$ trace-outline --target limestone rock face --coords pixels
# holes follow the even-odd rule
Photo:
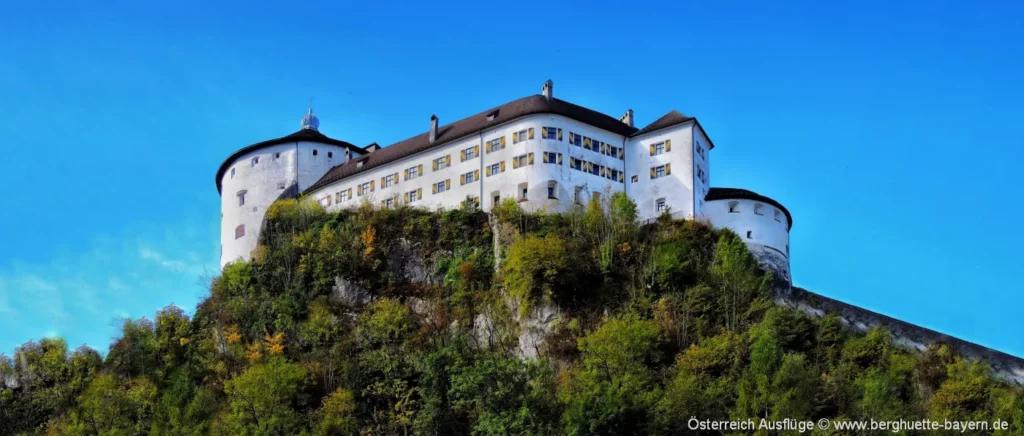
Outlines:
[[[530,312],[525,318],[520,320],[520,329],[518,354],[521,358],[528,359],[534,359],[538,358],[548,333],[552,330],[554,323],[558,317],[558,312],[555,306],[548,304],[539,305]]]

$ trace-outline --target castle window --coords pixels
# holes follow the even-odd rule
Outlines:
[[[485,152],[489,153],[494,152],[504,148],[504,137],[499,137],[501,138],[496,138],[486,142]]]
[[[244,224],[237,226],[235,230],[235,239],[239,239],[245,235],[245,228]]]
[[[247,190],[242,190],[237,193],[237,195],[239,202],[239,206],[243,206],[245,203],[245,196],[247,192]]]
[[[666,175],[666,165],[662,165],[655,167],[651,168],[651,179],[655,179],[663,177]]]
[[[410,167],[405,170],[406,176],[406,180],[414,179],[421,175],[422,175],[422,164]]]
[[[606,173],[609,175],[610,179],[614,181],[618,181],[619,179],[619,171],[616,169],[608,169],[610,170]]]
[[[370,186],[371,186],[370,182],[367,182],[360,185],[359,186],[358,192],[357,196],[361,196],[366,195],[370,192]]]
[[[495,175],[499,174],[501,171],[501,163],[496,163],[489,166],[487,173],[488,176]]]
[[[577,186],[574,190],[574,194],[573,201],[576,204],[582,204],[582,193],[583,187]]]
[[[591,174],[600,176],[602,171],[601,169],[604,168],[600,165],[592,164],[591,167]]]
[[[333,152],[329,151],[327,155],[327,156],[329,159],[333,158]]]
[[[317,149],[313,149],[312,152],[312,154],[314,157],[318,155],[318,151]]]
[[[729,213],[739,213],[740,211],[739,206],[739,202],[737,201],[733,201],[729,202]]]
[[[526,166],[530,163],[528,158],[530,154],[524,154],[513,158],[513,168],[518,168]]]
[[[777,222],[781,222],[781,213],[779,210],[775,210],[774,213],[774,218]]]
[[[582,136],[579,134],[575,134],[570,132],[570,144],[576,145],[577,146],[581,146],[582,144]]]
[[[524,183],[519,184],[519,195],[520,193],[519,200],[520,202],[527,201],[528,199],[528,184],[524,182]]]
[[[752,231],[748,230],[746,233],[747,240],[748,239],[752,239]]]
[[[554,139],[558,138],[558,137],[557,133],[558,129],[554,127],[543,127],[543,138],[548,139]]]
[[[637,183],[638,181],[638,175],[634,175],[632,176],[631,177],[631,182],[633,183]]]
[[[659,142],[661,143],[657,143],[650,146],[650,155],[653,156],[660,155],[664,153],[665,153],[665,142]]]
[[[475,171],[471,171],[460,176],[461,180],[460,185],[463,185],[475,182],[478,178],[479,171],[477,170]]]
[[[408,198],[408,203],[412,203],[418,201],[419,197],[420,190],[414,190],[406,193],[406,197]]]
[[[259,163],[259,157],[257,156],[255,157],[253,157],[251,163],[253,167]]]
[[[446,191],[448,185],[448,181],[442,181],[435,184],[435,193],[442,193]]]
[[[389,208],[395,206],[396,201],[396,197],[390,197],[383,200],[382,203],[383,206]]]
[[[526,141],[528,137],[528,131],[529,130],[525,129],[518,132],[513,133],[513,144],[516,144],[520,142]]]
[[[397,173],[393,174],[390,174],[382,178],[382,188],[390,187],[390,186],[394,185],[397,180]]]
[[[434,171],[446,169],[449,164],[449,160],[450,156],[444,156],[434,160]]]
[[[337,193],[339,203],[348,200],[349,193],[349,189],[345,189]]]
[[[548,199],[558,199],[557,194],[557,182],[555,181],[549,181],[548,186],[547,193]]]
[[[461,161],[465,162],[466,161],[477,157],[478,146],[474,146],[463,150],[461,153],[462,157]]]
[[[754,210],[754,214],[763,216],[763,204],[755,204]]]
[[[785,247],[786,249],[786,255],[789,256],[790,252],[788,243]]]
[[[235,174],[235,168],[231,168],[230,175],[231,178],[233,178]]]
[[[279,159],[281,154],[280,152],[276,152],[275,155],[275,159]]]
[[[543,162],[546,163],[553,164],[557,164],[558,162],[558,153],[554,152],[544,152],[542,156],[543,156]]]
[[[492,191],[492,201],[493,199],[492,208],[493,208],[497,207],[500,203],[500,195],[498,191],[494,191],[493,193]]]
[[[325,208],[329,207],[331,204],[331,198],[332,197],[328,196],[323,198],[320,201],[321,206]]]
[[[698,167],[697,170],[697,178],[701,181],[706,183],[705,176],[705,174],[702,168]]]
[[[656,212],[658,213],[662,213],[668,210],[666,199],[664,198],[660,198],[656,200]]]

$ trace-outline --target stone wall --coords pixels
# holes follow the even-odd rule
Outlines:
[[[890,332],[896,345],[922,352],[929,344],[940,343],[948,345],[963,356],[970,359],[983,359],[988,362],[997,378],[1013,383],[1024,384],[1024,359],[1023,359],[912,324],[810,292],[798,287],[794,287],[787,293],[780,293],[776,298],[777,303],[798,309],[812,316],[821,317],[830,314],[838,316],[845,326],[860,331],[866,331],[877,326],[886,327]]]

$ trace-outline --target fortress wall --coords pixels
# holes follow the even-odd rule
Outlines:
[[[814,317],[822,317],[829,314],[837,315],[845,326],[861,331],[866,331],[876,326],[881,326],[890,330],[894,343],[902,347],[919,351],[923,351],[928,344],[941,343],[946,344],[968,359],[976,360],[983,359],[988,362],[997,378],[1013,383],[1024,384],[1024,359],[950,336],[817,294],[795,286],[788,294],[780,294],[777,298],[777,303],[798,309]]]

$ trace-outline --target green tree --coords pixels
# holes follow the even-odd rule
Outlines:
[[[224,388],[231,411],[228,422],[238,434],[257,435],[279,435],[296,434],[300,424],[297,408],[302,405],[303,393],[307,379],[306,371],[298,365],[288,362],[283,357],[270,358],[266,363],[254,365],[226,383]]]

